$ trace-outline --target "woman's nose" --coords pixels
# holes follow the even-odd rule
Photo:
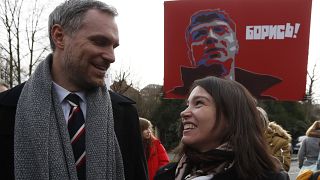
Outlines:
[[[189,107],[188,107],[180,113],[180,118],[181,116],[182,120],[187,118],[190,117],[191,113],[190,112]]]

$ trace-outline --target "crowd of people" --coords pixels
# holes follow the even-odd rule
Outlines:
[[[190,87],[186,102],[187,108],[181,112],[180,131],[181,138],[179,146],[174,150],[175,158],[171,160],[160,139],[156,137],[152,123],[147,119],[139,117],[133,101],[127,97],[108,90],[104,79],[106,72],[115,59],[114,49],[119,45],[118,27],[114,19],[118,13],[114,7],[97,0],[68,0],[57,6],[49,16],[49,38],[52,51],[38,66],[30,78],[24,83],[9,89],[4,82],[0,86],[0,110],[0,145],[2,150],[0,156],[1,179],[78,179],[161,180],[202,179],[226,180],[230,179],[285,180],[289,179],[288,172],[290,167],[291,137],[281,126],[274,122],[270,122],[267,113],[258,105],[254,96],[239,82],[223,77],[209,76],[195,80]],[[316,121],[307,131],[307,138],[303,141],[299,154],[299,167],[303,168],[313,164],[318,160],[320,137],[320,121]]]

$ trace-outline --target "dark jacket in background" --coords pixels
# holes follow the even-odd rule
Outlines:
[[[121,150],[126,180],[148,180],[147,166],[144,154],[137,111],[135,107],[133,106],[134,102],[128,98],[110,91],[110,95],[112,103],[115,131]],[[14,179],[14,132],[15,116],[18,100],[24,85],[23,83],[7,91],[0,93],[0,146],[1,150],[0,157],[0,179],[9,180]]]

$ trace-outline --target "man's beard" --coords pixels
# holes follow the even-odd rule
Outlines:
[[[98,83],[94,82],[95,81],[89,82],[90,78],[88,78],[87,72],[85,72],[82,70],[86,68],[81,67],[81,64],[79,63],[75,63],[78,61],[74,59],[71,53],[66,53],[65,57],[64,58],[65,68],[64,70],[68,77],[68,81],[69,81],[74,85],[82,90],[90,90],[105,85],[105,82]]]

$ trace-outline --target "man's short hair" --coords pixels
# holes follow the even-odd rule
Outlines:
[[[198,11],[191,16],[189,24],[186,31],[185,37],[187,42],[189,43],[189,38],[190,32],[192,29],[194,27],[200,24],[212,22],[212,21],[217,20],[223,21],[229,24],[229,25],[234,32],[236,32],[235,24],[234,22],[225,11],[218,9],[209,9],[205,10],[202,10]]]
[[[87,11],[91,9],[96,9],[109,14],[110,15],[114,17],[118,15],[117,9],[100,1],[96,0],[69,0],[64,2],[55,8],[51,14],[49,15],[48,26],[49,37],[51,49],[54,51],[56,47],[51,36],[51,31],[52,27],[56,24],[58,24],[62,26],[66,34],[72,35],[72,33],[76,32],[80,27],[83,19]]]

